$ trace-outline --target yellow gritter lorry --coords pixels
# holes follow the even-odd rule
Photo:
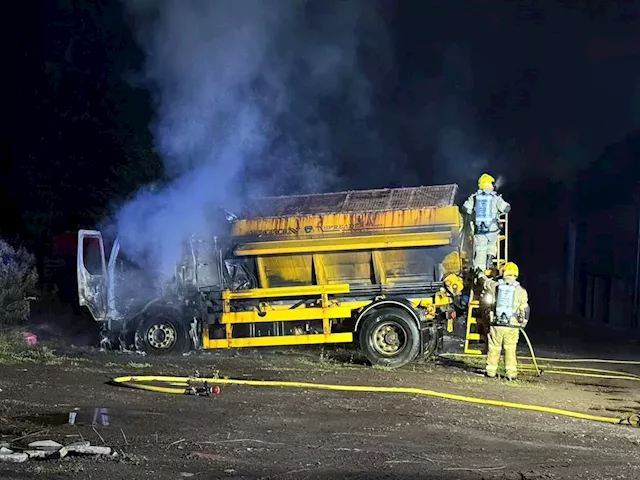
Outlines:
[[[101,326],[101,342],[104,347],[136,348],[151,353],[183,352],[193,349],[215,349],[355,342],[372,364],[393,367],[403,366],[417,358],[444,351],[481,352],[474,344],[484,340],[481,322],[477,322],[479,303],[473,299],[470,255],[472,246],[471,231],[455,204],[457,185],[442,185],[263,198],[250,202],[239,217],[233,216],[227,232],[213,238],[185,240],[185,257],[177,264],[174,279],[159,292],[131,285],[132,278],[144,278],[140,272],[134,275],[120,251],[119,240],[115,240],[107,260],[102,234],[94,230],[79,230],[77,266],[80,305],[86,306]],[[504,247],[496,260],[498,268],[506,259],[506,229],[501,238]]]

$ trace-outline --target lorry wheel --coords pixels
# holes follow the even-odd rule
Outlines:
[[[383,308],[372,313],[365,318],[360,331],[360,345],[365,355],[372,365],[383,366],[393,368],[397,368],[411,362],[418,356],[420,349],[420,334],[419,329],[415,321],[408,312],[398,308]]]
[[[176,314],[155,310],[150,312],[145,313],[136,330],[135,335],[135,347],[150,354],[168,354],[183,353],[189,349],[189,341],[187,327],[179,319]]]

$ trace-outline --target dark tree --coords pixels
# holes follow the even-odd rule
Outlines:
[[[4,150],[10,159],[3,172],[12,179],[2,185],[7,196],[16,199],[13,208],[23,213],[14,219],[14,232],[37,246],[46,243],[54,233],[93,225],[106,215],[113,206],[112,202],[130,195],[142,184],[155,180],[162,174],[161,163],[152,149],[148,127],[151,117],[149,102],[145,90],[133,88],[125,79],[127,73],[138,67],[142,57],[124,21],[121,2],[77,0],[64,2],[41,2],[37,8],[22,7],[26,26],[21,36],[15,40],[22,48],[16,59],[19,73],[10,101],[16,114]]]

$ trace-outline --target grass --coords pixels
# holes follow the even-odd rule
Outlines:
[[[446,379],[448,383],[457,384],[488,384],[489,379],[483,377],[473,376],[452,376]]]
[[[384,371],[391,371],[396,370],[393,368],[388,366],[380,365],[373,365],[373,367],[375,370]]]
[[[109,362],[105,364],[105,367],[114,367],[123,368],[121,367],[132,369],[140,369],[149,368],[153,366],[152,364],[148,363],[134,362],[130,361],[130,362],[123,363]]]
[[[523,373],[526,375],[532,373],[531,367],[525,368],[524,373],[521,368],[529,364],[519,362],[520,374],[516,380],[502,382],[504,385],[515,388],[525,387],[529,388],[546,389],[547,387],[539,382],[528,378],[522,378]],[[485,370],[486,362],[486,356],[470,356],[468,357],[453,357],[453,359],[445,359],[444,364],[457,364],[457,366],[464,368]],[[455,384],[490,384],[490,379],[483,377],[478,377],[464,376],[458,377],[451,375],[446,380]],[[498,367],[498,374],[504,376],[505,369],[504,366],[504,358],[501,357]]]
[[[533,388],[543,390],[545,390],[549,387],[536,381],[522,378],[517,378],[516,380],[504,382],[506,386],[514,388],[523,388],[521,387],[529,388]]]
[[[65,458],[63,462],[57,463],[48,463],[40,462],[36,464],[32,464],[27,467],[27,471],[37,475],[50,476],[66,476],[69,474],[79,474],[84,472],[85,470],[83,465],[77,461],[71,461]]]
[[[447,383],[462,385],[486,385],[497,384],[506,386],[512,388],[527,388],[546,389],[547,387],[534,380],[527,378],[518,378],[511,381],[491,379],[486,377],[463,375],[458,376],[452,375],[447,378]]]
[[[59,365],[70,359],[57,354],[54,349],[43,343],[39,343],[34,346],[30,346],[23,342],[19,332],[5,332],[0,334],[0,365],[4,365],[30,363],[34,363],[48,365]],[[81,361],[73,358],[72,363],[77,364]]]
[[[348,349],[335,347],[327,348],[323,346],[319,348],[295,349],[280,349],[270,362],[266,363],[264,367],[274,367],[279,370],[291,370],[312,369],[318,371],[332,371],[358,368],[360,363],[356,352]],[[286,364],[281,367],[278,365],[282,362]]]
[[[325,357],[323,358],[316,358],[304,356],[293,359],[289,359],[287,363],[289,369],[294,369],[298,366],[297,370],[304,371],[328,371],[344,370],[356,368],[353,364],[343,363],[337,360]],[[282,370],[288,367],[284,365],[280,368],[277,364],[271,363],[271,365],[276,367],[276,369]]]
[[[483,357],[467,357],[462,360],[463,362],[464,363],[470,366],[482,368],[485,368],[486,364],[486,357],[482,356]],[[505,360],[501,359],[499,364],[500,368],[504,367],[504,361]]]

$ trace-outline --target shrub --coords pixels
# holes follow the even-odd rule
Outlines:
[[[16,326],[28,321],[30,313],[30,301],[36,293],[38,278],[35,257],[23,248],[15,248],[5,241],[0,239],[0,326]]]

